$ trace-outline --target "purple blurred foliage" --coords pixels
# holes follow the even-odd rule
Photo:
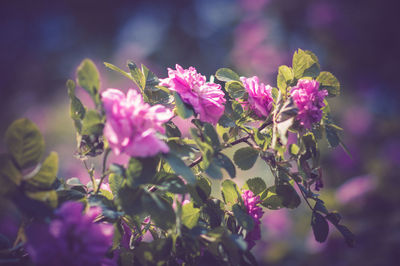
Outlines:
[[[346,204],[357,201],[359,199],[360,199],[370,192],[374,190],[377,186],[376,181],[376,177],[372,175],[364,175],[360,176],[354,177],[347,181],[338,188],[335,194],[336,200],[342,204]]]
[[[41,223],[37,222],[29,226],[26,230],[27,239],[26,248],[33,262],[39,265],[100,265],[105,259],[104,257],[111,246],[113,237],[113,226],[109,224],[99,224],[94,223],[95,218],[101,213],[100,207],[92,207],[84,214],[82,213],[84,205],[79,202],[66,202],[55,212],[55,217],[50,224]]]

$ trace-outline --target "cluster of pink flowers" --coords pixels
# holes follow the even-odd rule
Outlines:
[[[199,114],[199,119],[204,122],[208,122],[215,125],[224,112],[224,105],[226,101],[224,97],[224,93],[221,89],[220,85],[214,83],[206,82],[206,77],[197,72],[194,67],[189,67],[189,69],[183,69],[180,65],[176,64],[176,70],[169,68],[168,71],[168,78],[160,79],[160,85],[169,87],[169,89],[178,93],[184,102],[191,105],[196,113]]]
[[[134,157],[144,157],[153,156],[160,152],[168,153],[169,149],[165,142],[159,139],[156,135],[157,132],[165,133],[165,130],[162,125],[173,117],[173,113],[168,109],[161,105],[157,105],[151,106],[143,101],[141,94],[131,88],[126,95],[118,89],[108,89],[101,94],[107,121],[104,130],[104,134],[115,154],[125,153]]]
[[[248,249],[250,250],[255,245],[255,241],[260,239],[261,238],[260,221],[264,213],[262,209],[259,205],[261,201],[260,200],[260,196],[256,195],[256,197],[251,190],[247,190],[242,193],[242,198],[248,215],[250,215],[253,219],[254,223],[254,227],[252,231],[248,232],[245,238],[245,240],[248,244]]]
[[[104,257],[112,244],[114,227],[110,224],[104,224],[94,223],[94,221],[101,212],[100,207],[93,207],[83,214],[83,204],[79,202],[74,202],[70,201],[63,204],[55,213],[55,218],[49,225],[36,223],[27,228],[26,233],[28,239],[26,249],[35,265],[98,265],[113,264],[112,261]]]
[[[253,110],[258,117],[267,117],[272,109],[273,105],[273,100],[271,92],[272,91],[272,87],[259,82],[258,76],[255,76],[251,78],[241,77],[240,79],[243,83],[248,94],[248,98],[247,102],[243,102],[243,105],[245,108]]]
[[[322,112],[321,108],[325,107],[324,99],[328,94],[327,90],[319,90],[319,82],[314,80],[300,79],[295,87],[291,88],[290,94],[299,110],[296,118],[305,129],[310,129],[313,123],[316,123],[320,121],[322,117]]]

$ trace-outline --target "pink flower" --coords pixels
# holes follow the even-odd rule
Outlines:
[[[168,78],[160,79],[160,86],[168,86],[170,90],[175,91],[178,93],[184,102],[191,105],[196,113],[199,114],[199,118],[201,121],[216,124],[224,112],[224,104],[226,101],[224,97],[224,93],[221,89],[220,85],[214,83],[206,82],[206,77],[197,72],[195,68],[191,67],[188,69],[183,69],[180,65],[176,64],[176,71],[168,67]]]
[[[321,108],[325,106],[324,99],[329,93],[325,90],[319,90],[319,82],[312,80],[304,79],[300,79],[295,87],[292,88],[290,92],[291,96],[293,99],[299,110],[296,118],[304,128],[309,129],[313,123],[316,123],[320,121],[322,117],[322,112]]]
[[[257,76],[251,78],[241,77],[240,79],[243,83],[248,94],[248,101],[243,103],[246,108],[254,111],[257,116],[262,117],[267,117],[269,114],[273,106],[273,100],[271,92],[272,91],[272,87],[268,85],[264,85],[263,83],[259,83],[259,80]]]
[[[157,131],[163,133],[166,131],[161,125],[172,118],[173,114],[170,110],[161,105],[157,105],[151,106],[143,101],[142,96],[131,88],[126,95],[118,89],[108,89],[101,94],[107,121],[104,130],[104,134],[115,154],[125,153],[134,157],[146,157],[153,156],[160,152],[169,152],[168,146],[156,136]]]
[[[248,215],[250,215],[253,219],[254,223],[254,227],[251,231],[246,234],[245,240],[248,244],[248,249],[250,250],[255,245],[255,241],[260,239],[261,238],[260,221],[264,213],[262,209],[258,204],[260,204],[260,196],[255,196],[251,190],[247,190],[243,192],[242,197]]]

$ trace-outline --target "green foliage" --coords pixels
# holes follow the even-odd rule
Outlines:
[[[321,243],[325,241],[327,237],[329,232],[329,228],[328,224],[326,220],[322,215],[317,212],[314,211],[312,214],[311,223],[312,229],[314,234],[315,240]]]
[[[292,82],[294,79],[294,75],[293,70],[289,67],[285,65],[283,65],[279,67],[277,79],[277,85],[283,95],[286,95],[286,91],[288,87],[292,84]]]
[[[244,238],[255,228],[255,218],[248,214],[242,195],[246,190],[250,190],[261,199],[261,206],[274,210],[282,208],[295,209],[301,204],[301,196],[312,211],[311,226],[317,241],[325,242],[329,233],[328,221],[334,225],[349,245],[354,245],[354,236],[347,227],[341,224],[341,217],[337,212],[328,210],[325,204],[311,188],[322,180],[322,170],[319,160],[319,141],[326,140],[332,148],[342,144],[338,134],[343,130],[334,123],[326,99],[322,122],[313,124],[312,130],[302,128],[296,119],[298,108],[288,93],[300,78],[315,79],[320,83],[320,89],[328,89],[330,97],[340,95],[340,83],[330,72],[321,72],[317,57],[312,52],[299,49],[294,53],[292,66],[279,66],[276,88],[271,89],[274,103],[270,116],[262,119],[243,109],[242,103],[247,100],[248,95],[238,74],[227,68],[220,68],[214,76],[225,84],[226,100],[225,111],[216,126],[202,121],[195,113],[192,106],[184,102],[179,94],[160,85],[158,77],[145,66],[138,67],[134,62],[128,61],[129,72],[106,62],[105,66],[134,82],[143,95],[143,99],[151,105],[162,104],[184,119],[192,118],[189,136],[171,121],[164,124],[165,135],[159,137],[170,147],[168,152],[149,157],[131,157],[126,165],[106,162],[111,149],[103,134],[104,127],[107,122],[100,97],[100,79],[98,70],[92,61],[86,59],[78,66],[76,83],[90,94],[95,104],[96,109],[87,109],[75,95],[75,81],[69,80],[67,85],[70,102],[70,115],[74,122],[77,133],[77,157],[83,160],[91,180],[86,186],[77,178],[57,179],[58,157],[53,151],[42,163],[44,140],[36,125],[26,119],[17,120],[8,128],[5,138],[9,153],[0,155],[0,195],[15,203],[29,223],[38,219],[51,220],[52,210],[66,201],[82,201],[87,207],[100,206],[103,213],[96,218],[96,222],[112,223],[115,229],[113,251],[118,252],[120,265],[173,265],[178,257],[187,265],[202,265],[205,261],[219,265],[253,265],[257,262],[252,255]],[[229,178],[221,183],[222,200],[215,198],[212,190],[215,180],[223,180],[223,170],[233,179],[237,176],[236,166],[243,170],[250,170],[259,158],[267,165],[275,179],[275,185],[268,187],[261,177],[246,178],[242,190]],[[121,247],[124,230],[121,225],[126,225],[133,234],[130,240],[130,248]],[[140,237],[148,231],[152,234],[154,241],[148,243],[140,242]],[[89,159],[102,154],[101,171]],[[297,136],[296,142],[288,145],[289,130]],[[224,150],[233,149],[233,162]],[[111,191],[101,186],[108,181]],[[295,184],[301,190],[299,195],[294,188]],[[151,222],[143,222],[147,216]],[[190,198],[190,202],[183,201]]]
[[[50,189],[55,181],[58,170],[58,154],[54,152],[52,152],[45,160],[41,166],[39,172],[36,174],[31,178],[27,179],[27,184],[28,184],[39,189]]]
[[[232,80],[228,82],[227,82],[225,86],[225,89],[233,99],[240,98],[244,95],[246,91],[241,81]]]
[[[296,208],[300,205],[301,201],[300,197],[291,185],[287,184],[281,184],[270,187],[265,191],[261,197],[263,206],[268,208],[274,210],[282,208],[288,208],[292,209]]]
[[[237,186],[233,181],[229,180],[224,180],[221,185],[222,189],[221,191],[223,199],[226,204],[231,205],[231,206],[235,204],[239,201],[241,200],[240,195],[240,193]]]
[[[256,177],[248,179],[243,187],[243,189],[247,190],[251,190],[255,195],[261,194],[267,188],[265,183],[261,177]]]
[[[180,175],[190,184],[194,184],[196,179],[193,173],[188,166],[186,166],[184,162],[181,159],[174,155],[170,153],[171,154],[163,155],[163,157],[173,170],[176,174]]]
[[[194,115],[192,108],[188,107],[182,100],[180,96],[175,92],[173,92],[174,100],[175,98],[176,111],[179,116],[185,119],[190,117]]]
[[[100,80],[99,73],[94,63],[90,59],[86,59],[81,62],[77,69],[77,81],[78,85],[84,89],[89,93],[96,105],[100,105],[100,97],[99,93],[100,87]]]
[[[228,68],[221,68],[219,69],[218,69],[215,75],[218,80],[226,82],[235,81],[239,81],[240,83],[240,78],[238,74],[235,73],[235,72]]]
[[[334,96],[338,96],[340,93],[340,84],[336,77],[331,73],[330,72],[322,71],[316,79],[320,84],[320,89],[326,89],[331,97]]]
[[[239,225],[243,227],[245,229],[249,231],[253,230],[254,224],[253,218],[248,215],[238,204],[234,204],[232,207],[232,210],[234,215],[237,220]]]
[[[308,51],[303,51],[302,49],[298,49],[294,54],[292,62],[293,71],[295,79],[299,79],[303,77],[311,77],[315,78],[319,75],[319,71],[320,65],[319,65],[317,57],[312,52]]]
[[[195,226],[196,226],[200,216],[200,209],[195,207],[193,201],[182,206],[182,223],[187,227],[190,229],[191,229]]]
[[[258,151],[250,147],[239,148],[234,154],[233,158],[236,165],[242,170],[248,170],[253,167],[258,157]]]
[[[35,124],[26,118],[22,118],[15,121],[9,126],[6,132],[5,137],[5,141],[7,145],[8,149],[16,164],[19,169],[25,169],[37,165],[40,161],[43,155],[45,146],[43,137],[38,128]]]

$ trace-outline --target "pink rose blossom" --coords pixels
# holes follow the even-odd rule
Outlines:
[[[310,129],[313,123],[316,123],[320,121],[322,117],[322,112],[321,108],[325,106],[324,99],[328,94],[327,90],[319,90],[319,82],[312,80],[304,79],[300,79],[295,87],[292,88],[290,92],[291,96],[293,99],[299,110],[297,115],[297,119],[304,128]]]
[[[188,69],[183,69],[180,65],[176,64],[176,70],[169,68],[168,71],[168,78],[160,79],[160,86],[168,86],[170,90],[175,91],[178,93],[184,102],[191,105],[197,114],[199,114],[199,118],[201,121],[216,124],[224,112],[224,104],[226,101],[224,97],[224,93],[221,89],[220,85],[214,83],[206,82],[206,77],[197,72],[195,68],[191,67]]]
[[[255,241],[261,239],[260,219],[261,219],[264,213],[262,209],[262,208],[257,205],[261,203],[260,198],[260,196],[255,196],[251,190],[247,190],[243,192],[242,197],[248,215],[252,217],[254,222],[254,227],[251,231],[247,233],[245,240],[248,244],[248,249],[250,250],[255,245]]]
[[[248,94],[248,101],[243,103],[245,108],[253,110],[257,116],[262,117],[267,117],[269,114],[273,106],[273,100],[271,92],[272,91],[272,87],[259,82],[258,76],[255,76],[251,78],[241,77],[240,79],[243,83]]]
[[[108,141],[110,146],[116,155],[124,153],[134,157],[146,157],[153,156],[160,152],[169,152],[168,146],[156,136],[156,131],[163,133],[166,131],[161,125],[172,118],[173,114],[170,110],[161,105],[157,105],[151,106],[143,101],[142,96],[131,88],[126,95],[118,89],[108,89],[102,93],[102,99],[107,121],[104,130],[104,134]]]

